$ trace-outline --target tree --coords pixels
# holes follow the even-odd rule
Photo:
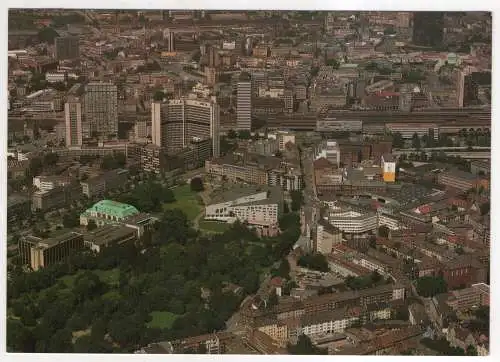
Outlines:
[[[323,254],[315,253],[313,254],[307,254],[300,257],[298,261],[298,265],[307,268],[323,272],[327,272],[331,269],[329,269],[328,262],[326,258]]]
[[[420,138],[417,133],[414,133],[412,137],[412,147],[416,149],[420,149],[421,145]]]
[[[74,228],[80,225],[79,215],[75,212],[69,212],[71,213],[66,213],[63,217],[63,226],[66,228]]]
[[[35,350],[35,340],[33,334],[30,329],[25,326],[18,320],[7,318],[6,329],[7,339],[6,344],[7,348],[7,352],[16,352],[33,353]]]
[[[489,213],[490,211],[490,202],[486,202],[480,205],[480,212],[483,216]]]
[[[469,345],[466,350],[466,355],[469,356],[478,356],[478,354],[477,350],[473,345]]]
[[[384,29],[384,35],[389,35],[396,34],[396,30],[391,26],[390,26]]]
[[[270,294],[267,300],[267,307],[270,308],[279,304],[279,300],[277,295],[275,291],[273,289]]]
[[[235,139],[239,136],[238,135],[234,130],[230,129],[227,134],[227,138],[231,139]]]
[[[442,277],[424,276],[425,277],[418,278],[416,284],[417,291],[420,296],[427,297],[432,297],[438,294],[447,292],[447,285],[445,281]]]
[[[238,138],[243,140],[247,140],[251,138],[251,134],[250,131],[246,130],[242,130],[238,132]]]
[[[49,27],[44,27],[43,29],[39,31],[38,36],[39,41],[41,42],[45,42],[49,44],[54,44],[55,38],[59,37],[59,34],[53,28]]]
[[[192,191],[196,192],[200,192],[204,190],[203,179],[202,181],[201,177],[195,177],[191,179],[190,183],[190,187]]]
[[[90,231],[95,230],[97,227],[97,225],[95,221],[91,219],[90,221],[89,219],[87,226],[87,230]]]
[[[154,92],[153,99],[155,101],[163,101],[166,97],[165,93],[161,90],[158,90]]]
[[[285,201],[283,204],[283,213],[286,214],[290,212],[290,208],[288,202]]]
[[[401,133],[399,132],[395,132],[393,135],[392,143],[394,148],[404,148],[405,143]]]
[[[296,345],[288,345],[287,349],[290,354],[297,355],[324,355],[328,354],[327,349],[321,349],[313,345],[313,344],[308,336],[303,334],[298,337],[298,341]]]
[[[340,65],[339,61],[335,59],[330,59],[326,61],[326,65],[328,66],[332,66],[334,69],[338,69]]]
[[[300,210],[300,209],[304,202],[303,196],[302,192],[298,190],[293,190],[295,191],[291,191],[290,194],[292,200],[291,205],[291,210],[295,212],[296,211]]]
[[[378,234],[379,236],[384,238],[388,238],[390,233],[390,229],[385,225],[381,225],[378,229]]]

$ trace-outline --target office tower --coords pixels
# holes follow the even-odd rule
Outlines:
[[[205,67],[205,81],[208,86],[213,86],[216,84],[217,80],[217,72],[216,68],[210,67]]]
[[[170,154],[175,154],[189,146],[192,142],[197,142],[201,140],[211,139],[211,154],[215,157],[219,157],[220,153],[219,127],[220,121],[220,109],[214,100],[206,101],[202,101],[191,99],[176,99],[164,103],[158,102],[152,103],[152,141],[154,145],[164,148]]]
[[[163,102],[156,101],[152,103],[151,107],[152,111],[152,116],[151,133],[152,143],[157,146],[162,147],[166,147],[166,133],[165,135],[166,127],[166,116],[167,108]]]
[[[413,43],[416,45],[433,47],[434,46],[439,46],[443,43],[444,25],[444,12],[415,12],[413,15]]]
[[[118,133],[118,93],[116,85],[109,83],[90,83],[85,87],[84,108],[84,117],[83,134],[84,138],[98,137],[100,139],[116,137]]]
[[[209,49],[208,56],[209,54],[208,64],[209,62],[208,66],[212,68],[217,68],[220,64],[220,58],[219,54],[218,49],[213,46],[210,46]]]
[[[60,60],[75,59],[79,58],[80,54],[79,53],[79,38],[72,36],[68,36],[66,37],[59,37],[55,38],[55,45],[54,50],[55,48],[54,55],[56,60]]]
[[[252,92],[251,77],[248,73],[244,72],[240,75],[237,85],[237,130],[251,130],[251,108]]]
[[[65,135],[66,143],[66,147],[75,146],[81,146],[83,138],[82,125],[82,103],[80,98],[76,97],[69,97],[65,105],[65,129],[66,137]]]
[[[166,48],[168,52],[174,52],[175,50],[175,33],[169,29],[168,28],[163,31],[163,37],[166,42]]]
[[[456,87],[457,107],[459,108],[463,108],[464,104],[465,86],[465,72],[459,69],[455,69],[454,71],[454,75]]]

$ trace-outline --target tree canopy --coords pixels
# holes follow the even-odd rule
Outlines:
[[[296,345],[288,345],[287,349],[290,354],[297,355],[327,355],[328,353],[327,349],[322,349],[315,346],[313,344],[308,336],[303,334],[298,337],[298,341]]]
[[[328,272],[329,270],[328,262],[326,258],[323,254],[317,253],[313,253],[311,254],[307,254],[300,257],[298,261],[298,265],[303,267],[322,272]]]
[[[432,297],[438,294],[447,292],[447,285],[445,281],[442,277],[425,276],[417,279],[416,284],[417,291],[420,296],[427,297]]]

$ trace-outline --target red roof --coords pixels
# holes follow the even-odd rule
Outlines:
[[[275,277],[271,279],[271,285],[276,286],[282,286],[283,282],[282,278],[280,277]]]
[[[418,208],[418,211],[419,209],[420,213],[425,214],[430,213],[432,209],[430,205],[423,205]]]

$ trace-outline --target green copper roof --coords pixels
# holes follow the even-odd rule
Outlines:
[[[90,208],[86,210],[86,213],[95,212],[111,215],[121,219],[140,213],[134,206],[114,201],[110,200],[101,200],[95,204]]]

